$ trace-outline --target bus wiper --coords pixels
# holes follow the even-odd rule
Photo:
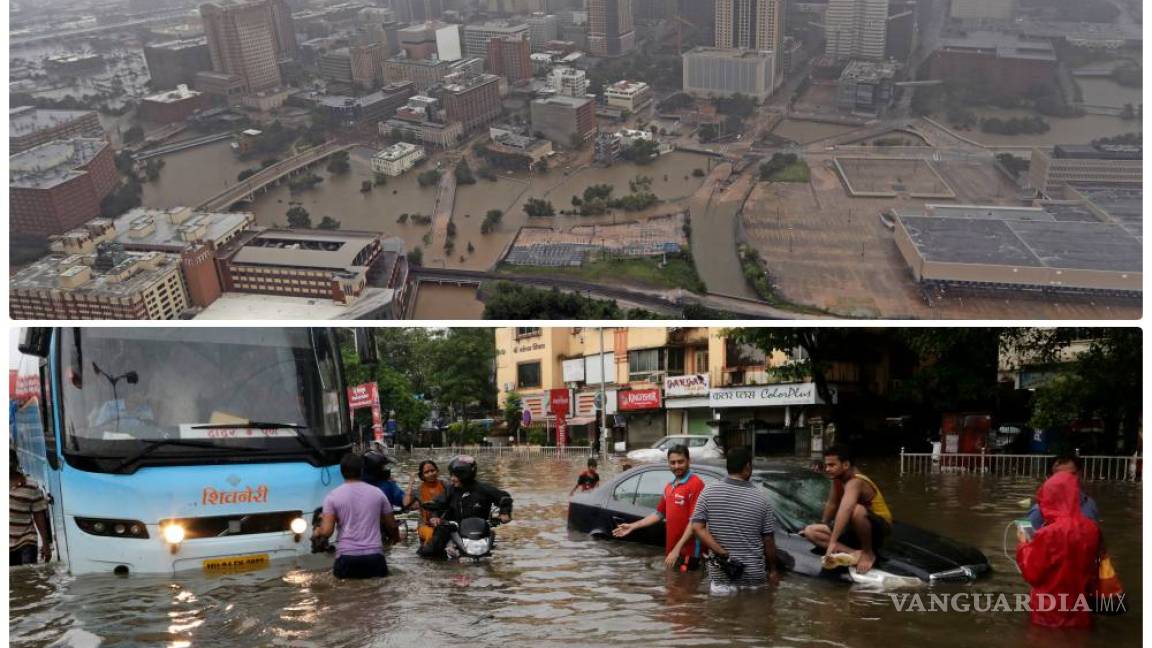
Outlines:
[[[227,429],[238,428],[267,429],[292,429],[296,434],[297,440],[308,449],[319,459],[323,460],[325,456],[324,450],[318,445],[312,437],[304,432],[308,427],[290,423],[255,421],[248,421],[241,424],[211,424],[192,426],[191,429]]]
[[[128,466],[133,464],[162,446],[178,446],[219,449],[223,449],[223,447],[211,442],[180,439],[154,439],[142,441],[147,446],[134,455],[126,458],[110,471],[116,474]],[[239,446],[234,449],[247,450],[258,450],[257,448],[245,447]]]

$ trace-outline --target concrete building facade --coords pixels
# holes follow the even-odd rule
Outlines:
[[[499,118],[503,110],[500,91],[501,77],[489,74],[477,75],[459,74],[448,78],[443,89],[443,101],[447,121],[462,123],[465,133],[486,125]]]
[[[886,50],[888,11],[888,0],[829,0],[825,18],[826,54],[837,60],[856,59],[883,60]]]
[[[719,48],[732,49],[745,49],[778,51],[782,45],[785,31],[785,0],[715,0],[715,46]]]
[[[594,100],[559,95],[532,101],[530,107],[532,130],[544,138],[563,148],[577,148],[595,136],[597,126]]]
[[[37,146],[10,157],[10,232],[44,237],[65,232],[101,215],[101,201],[117,187],[119,179],[111,146],[104,139],[74,138],[55,141]]]
[[[1065,185],[1110,186],[1142,187],[1142,147],[1122,146],[1118,147],[1081,145],[1059,145],[1050,150],[1038,148],[1033,149],[1029,171],[1030,186],[1038,192],[1047,195],[1058,195]]]
[[[633,24],[632,0],[587,0],[588,36],[588,49],[593,56],[609,57],[626,55],[636,48],[636,37]]]
[[[499,37],[491,39],[488,43],[487,64],[487,71],[491,74],[505,77],[509,84],[516,84],[530,79],[534,76],[530,57],[531,51],[530,44],[527,39],[519,37]]]
[[[206,38],[196,38],[145,45],[143,51],[150,77],[150,85],[156,89],[172,88],[181,84],[192,85],[198,72],[212,70],[212,61]]]
[[[466,25],[463,29],[463,44],[464,56],[484,59],[488,56],[488,42],[495,38],[506,37],[521,38],[525,40],[530,40],[530,29],[528,24],[513,22],[491,22],[487,23]]]
[[[371,165],[374,172],[392,176],[399,176],[414,167],[417,162],[425,157],[424,147],[404,142],[400,142],[379,151],[372,158]]]
[[[269,0],[221,0],[202,4],[200,9],[212,63],[212,68],[215,72],[239,76],[243,79],[245,92],[253,92],[268,89],[281,85],[282,80],[279,67],[282,44],[288,40],[278,36],[278,23]]]
[[[684,54],[683,83],[684,92],[697,97],[727,97],[738,93],[752,97],[762,103],[778,87],[780,80],[776,73],[773,52],[746,50],[727,50],[715,48],[696,48]]]
[[[40,109],[30,106],[10,107],[10,124],[9,135],[10,149],[9,154],[13,155],[37,146],[56,140],[74,137],[104,137],[105,133],[100,123],[98,114],[94,111],[81,111]]]

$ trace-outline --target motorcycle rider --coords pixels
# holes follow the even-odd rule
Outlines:
[[[450,483],[445,494],[434,501],[431,507],[434,512],[429,522],[434,528],[430,541],[420,547],[417,553],[423,558],[442,558],[446,556],[446,548],[450,540],[451,528],[441,522],[449,521],[458,523],[467,518],[477,518],[488,520],[493,506],[498,507],[500,523],[508,523],[511,519],[513,500],[507,492],[477,480],[477,464],[473,457],[461,455],[455,458],[449,463]]]
[[[404,511],[404,491],[392,478],[389,464],[392,460],[379,448],[374,447],[363,455],[364,465],[364,474],[361,481],[377,487],[384,493],[395,510]]]

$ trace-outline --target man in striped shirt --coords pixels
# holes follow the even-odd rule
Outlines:
[[[774,513],[768,499],[761,489],[749,481],[752,473],[752,456],[749,448],[741,447],[727,451],[727,463],[728,479],[707,485],[699,497],[692,518],[693,531],[703,544],[717,558],[737,561],[745,567],[741,576],[734,580],[714,560],[707,563],[712,593],[728,593],[739,587],[760,586],[770,581],[774,584],[778,582],[779,570],[774,539]]]
[[[10,566],[37,563],[37,531],[43,540],[39,553],[43,561],[49,561],[52,554],[50,533],[46,514],[48,503],[43,493],[33,482],[29,481],[19,468],[16,451],[10,448]]]

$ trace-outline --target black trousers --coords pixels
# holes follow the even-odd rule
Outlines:
[[[347,578],[356,579],[387,577],[389,572],[384,554],[372,554],[352,556],[343,555],[336,558],[333,568],[333,573],[335,577],[343,579]]]
[[[451,539],[451,530],[450,525],[440,524],[433,529],[433,534],[428,542],[420,546],[417,552],[419,556],[427,558],[442,558],[446,557],[446,548]]]
[[[38,561],[38,548],[36,544],[24,545],[15,549],[10,549],[10,567],[31,564],[36,564]]]

